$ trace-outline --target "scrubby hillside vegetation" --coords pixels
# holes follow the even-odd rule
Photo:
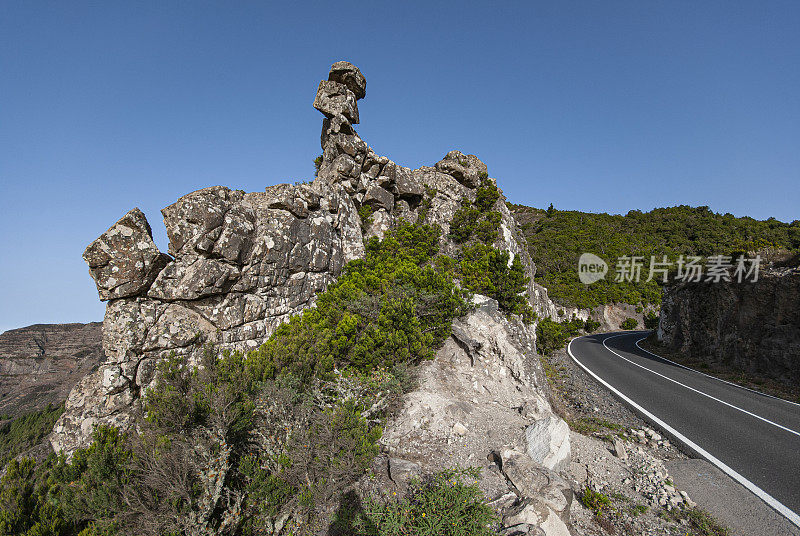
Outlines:
[[[762,221],[751,218],[715,213],[705,206],[698,207],[682,206],[655,209],[649,212],[633,210],[624,215],[556,210],[552,206],[546,210],[519,205],[508,204],[527,240],[531,256],[537,267],[535,281],[547,288],[552,299],[561,304],[586,308],[612,303],[660,304],[661,290],[655,281],[647,281],[647,267],[651,255],[661,259],[663,254],[673,261],[680,255],[693,255],[705,257],[712,255],[738,255],[750,252],[761,252],[762,256],[787,256],[800,250],[800,219],[787,224],[772,218]],[[594,253],[609,262],[609,273],[606,278],[587,287],[579,281],[577,269],[578,259],[583,252]],[[638,282],[614,282],[613,277],[617,258],[622,256],[641,256],[646,260],[642,280]]]

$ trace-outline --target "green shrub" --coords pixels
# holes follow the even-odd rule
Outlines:
[[[525,294],[529,280],[525,273],[524,268],[517,255],[510,263],[510,254],[506,251],[499,250],[481,243],[476,243],[470,246],[463,247],[458,269],[458,274],[465,287],[473,292],[482,294],[497,300],[501,309],[506,312],[521,315],[526,322],[530,322],[532,318],[532,310]]]
[[[633,330],[637,328],[638,326],[638,322],[636,319],[632,318],[626,318],[620,325],[621,329],[626,330]]]
[[[116,527],[115,519],[124,509],[123,490],[129,479],[128,466],[132,453],[125,445],[125,438],[113,428],[99,427],[94,431],[94,442],[89,448],[77,450],[69,462],[62,456],[52,455],[38,465],[33,459],[13,460],[8,464],[6,473],[0,481],[0,534],[19,534],[29,536],[49,535],[54,536],[74,536],[78,534],[113,534]]]
[[[458,244],[467,243],[471,238],[475,237],[482,243],[490,245],[495,242],[499,235],[500,224],[502,216],[499,212],[492,209],[500,197],[500,193],[495,184],[485,176],[481,181],[476,191],[475,201],[471,203],[466,198],[462,199],[461,206],[455,213],[450,224],[449,238]]]
[[[597,492],[586,486],[579,495],[579,499],[582,505],[594,512],[597,517],[601,517],[610,510],[612,506],[610,498],[603,493]]]
[[[601,325],[601,323],[594,320],[590,318],[586,320],[584,324],[584,328],[583,328],[585,332],[590,333],[596,331]]]
[[[361,223],[361,228],[363,233],[372,223],[372,216],[374,212],[373,208],[368,205],[363,205],[358,209],[358,213]]]
[[[536,342],[539,353],[546,355],[550,354],[554,351],[563,348],[569,339],[576,336],[589,325],[589,321],[583,321],[575,319],[571,321],[560,322],[556,322],[548,318],[539,321],[536,328],[537,338]]]
[[[318,297],[316,305],[279,327],[271,338],[248,358],[260,379],[273,378],[284,369],[302,379],[331,372],[335,366],[342,367],[351,366],[363,371],[405,363],[414,363],[433,357],[435,350],[449,335],[453,319],[468,313],[467,293],[459,289],[453,281],[453,275],[436,263],[440,231],[436,226],[402,224],[379,241],[374,238],[368,242],[365,259],[349,262],[340,278]]]
[[[365,536],[400,536],[404,535],[427,536],[488,536],[496,534],[494,529],[497,519],[477,485],[479,471],[475,469],[441,471],[423,482],[416,481],[412,483],[407,499],[386,499],[382,501],[370,501],[365,504],[364,510],[352,523],[352,527],[346,527],[340,518],[334,525],[345,534],[357,534]]]
[[[47,435],[51,432],[55,423],[64,410],[63,404],[58,406],[48,405],[44,408],[18,417],[0,426],[0,469],[11,459],[23,453],[42,442]]]
[[[314,177],[317,177],[319,173],[323,160],[323,155],[318,155],[314,160]]]
[[[472,236],[474,232],[481,215],[478,209],[470,205],[466,199],[464,199],[460,208],[456,211],[450,224],[450,230],[449,237],[455,242],[460,244],[469,240]]]
[[[477,209],[482,213],[486,213],[490,211],[500,197],[500,193],[496,185],[490,180],[486,177],[481,177],[480,183],[476,191],[476,198],[474,204]]]
[[[649,330],[657,329],[659,324],[659,316],[652,311],[648,311],[648,312],[644,317],[644,325],[645,329],[651,329]]]

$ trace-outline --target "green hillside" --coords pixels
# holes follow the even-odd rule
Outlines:
[[[655,281],[646,282],[650,256],[667,255],[672,262],[680,255],[693,255],[705,257],[712,255],[731,255],[735,257],[745,252],[760,252],[763,257],[785,257],[800,250],[800,219],[788,224],[772,218],[764,221],[713,212],[707,207],[681,206],[655,209],[649,212],[631,211],[624,215],[597,214],[575,211],[545,210],[519,205],[509,204],[527,239],[531,255],[537,267],[536,281],[548,288],[551,298],[558,303],[588,308],[610,303],[659,304],[661,294],[659,286]],[[606,278],[587,287],[579,281],[577,267],[579,256],[585,252],[595,253],[609,264],[609,273]],[[635,255],[645,259],[641,282],[613,282],[617,257]]]

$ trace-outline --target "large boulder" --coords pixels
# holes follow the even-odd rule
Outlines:
[[[321,81],[319,85],[313,106],[328,117],[332,117],[341,116],[347,119],[351,124],[359,124],[359,117],[355,94],[344,84],[333,81]]]
[[[485,163],[484,163],[474,155],[465,155],[459,151],[454,150],[447,153],[443,159],[435,164],[436,169],[452,176],[469,188],[477,188],[481,177],[487,173],[488,169]]]
[[[104,233],[89,245],[82,255],[89,266],[91,274],[96,284],[100,299],[106,300],[136,296],[145,293],[169,259],[161,253],[153,241],[151,229],[144,215],[137,207],[126,214]]]
[[[366,79],[358,68],[352,64],[346,61],[340,61],[333,64],[330,70],[328,79],[342,84],[352,91],[356,98],[360,100],[364,98],[366,93]]]

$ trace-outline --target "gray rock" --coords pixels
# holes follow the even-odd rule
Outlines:
[[[389,458],[387,463],[388,467],[388,475],[392,482],[400,489],[405,491],[413,479],[422,477],[422,470],[419,464],[400,458]]]
[[[569,466],[570,458],[570,451],[569,428],[563,420],[553,415],[549,415],[544,418],[538,420],[526,428],[525,432],[528,443],[527,451],[531,458],[548,468],[557,471],[565,470]]]
[[[341,83],[333,81],[321,81],[314,101],[313,106],[328,117],[332,117],[341,116],[347,119],[351,124],[359,124],[359,117],[355,94],[345,85]]]
[[[436,169],[452,176],[469,188],[476,188],[479,184],[481,174],[487,173],[488,169],[485,163],[484,163],[474,155],[465,155],[459,151],[455,150],[447,153],[445,157],[435,165]]]
[[[746,372],[757,372],[784,382],[800,382],[800,317],[800,272],[799,268],[763,270],[755,283],[750,280],[712,283],[676,283],[666,287],[662,301],[658,335],[663,344],[673,351],[701,360],[711,366],[722,365]]]
[[[89,266],[101,300],[106,300],[136,296],[146,292],[161,270],[167,264],[168,258],[160,252],[153,241],[151,229],[144,215],[138,208],[134,208],[86,248],[82,256]]]
[[[372,184],[367,190],[363,202],[364,205],[384,208],[388,211],[391,211],[394,207],[394,196],[389,192],[376,184]]]
[[[342,84],[352,91],[356,98],[360,100],[364,98],[366,93],[366,79],[358,68],[352,64],[346,61],[340,61],[332,64],[328,79]]]
[[[627,460],[627,452],[625,448],[624,443],[619,437],[614,437],[613,443],[614,447],[614,454],[619,458],[623,460]]]

